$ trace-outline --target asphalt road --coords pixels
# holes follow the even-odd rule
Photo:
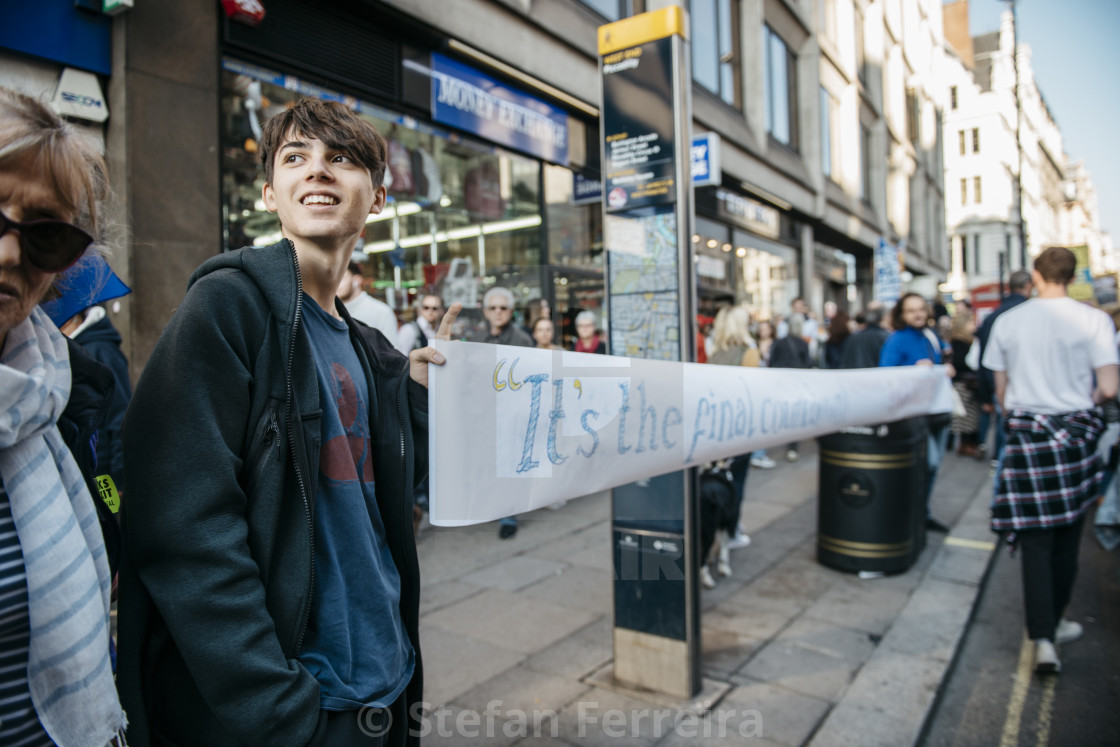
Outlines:
[[[1064,646],[1060,652],[1063,670],[1059,675],[1033,675],[1033,646],[1025,641],[1019,557],[1010,558],[1004,547],[997,556],[953,671],[947,681],[926,732],[924,747],[964,747],[981,746],[1019,747],[1068,746],[1087,747],[1120,745],[1120,550],[1109,554],[1100,547],[1087,524],[1080,550],[1080,572],[1066,617],[1081,622],[1086,632],[1081,640]]]

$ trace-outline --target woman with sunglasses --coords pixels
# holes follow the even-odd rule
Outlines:
[[[78,133],[39,101],[0,87],[0,671],[0,744],[52,745],[121,745],[126,718],[117,698],[110,661],[110,568],[94,502],[78,463],[90,449],[88,439],[72,453],[63,436],[81,434],[90,414],[68,411],[73,381],[104,380],[105,371],[84,369],[91,361],[70,356],[66,339],[38,306],[67,269],[89,251],[99,227],[99,213],[108,193],[104,160]]]

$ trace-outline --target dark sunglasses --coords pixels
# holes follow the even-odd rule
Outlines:
[[[487,310],[496,311],[507,311],[511,308],[507,306],[489,306]]]
[[[45,219],[22,222],[13,221],[0,211],[0,238],[10,230],[18,230],[20,247],[25,254],[29,263],[41,271],[49,273],[59,273],[73,265],[93,242],[93,238],[80,228],[60,220]]]

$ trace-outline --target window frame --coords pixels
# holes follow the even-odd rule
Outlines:
[[[641,2],[641,0],[575,0],[581,5],[587,8],[601,17],[613,22],[632,16],[638,10],[634,7],[637,2]],[[608,2],[612,2],[618,8],[617,15],[613,15],[608,13],[604,13],[601,5]]]
[[[797,59],[789,43],[768,23],[763,23],[763,29],[765,109],[766,113],[766,130],[770,139],[798,153],[800,145],[798,120],[797,97],[798,86],[796,65]],[[776,97],[773,60],[775,51],[771,45],[775,42],[780,46],[780,51],[784,51],[785,87],[785,124],[788,131],[788,142],[775,133],[775,104]]]
[[[871,200],[871,147],[872,135],[871,128],[861,120],[859,124],[860,150],[860,173],[859,196],[863,202],[870,204]]]
[[[740,37],[738,33],[740,6],[739,0],[689,0],[688,5],[692,36],[691,55],[693,83],[716,96],[726,104],[738,110],[742,110],[742,79]],[[715,26],[713,30],[716,43],[714,49],[709,49],[708,53],[714,52],[716,56],[716,85],[718,90],[714,90],[697,77],[697,55],[703,53],[701,45],[697,44],[697,24],[692,5],[696,2],[713,2]],[[723,48],[726,41],[727,49]]]

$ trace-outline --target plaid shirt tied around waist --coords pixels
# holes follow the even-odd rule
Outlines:
[[[1073,523],[1101,493],[1105,476],[1104,464],[1096,453],[1097,442],[1106,426],[1097,411],[1090,410],[1052,415],[1013,410],[1006,419],[1007,441],[998,478],[991,525],[994,532],[1012,532],[1028,529],[1044,529]]]

